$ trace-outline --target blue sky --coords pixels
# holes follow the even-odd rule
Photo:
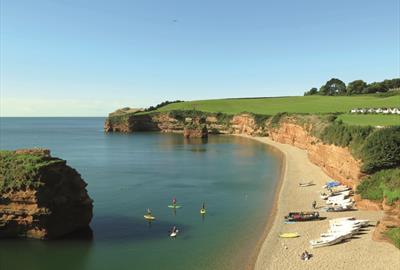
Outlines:
[[[224,0],[218,1],[162,0],[132,1],[1,0],[1,75],[1,116],[103,116],[119,107],[145,107],[167,100],[183,99],[188,100],[234,97],[301,95],[312,86],[318,87],[332,77],[337,77],[347,82],[357,79],[363,79],[369,82],[400,76],[400,14],[399,0],[371,1],[362,0],[332,1],[311,0],[297,1],[244,1]]]

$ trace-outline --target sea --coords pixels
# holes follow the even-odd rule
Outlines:
[[[0,149],[7,150],[38,147],[50,149],[53,156],[67,160],[67,164],[76,169],[87,183],[87,190],[94,203],[93,218],[90,225],[91,237],[73,237],[47,241],[19,239],[0,239],[0,270],[36,269],[41,270],[180,270],[235,270],[248,269],[256,257],[257,249],[263,240],[267,223],[270,216],[281,171],[282,159],[279,153],[271,147],[244,137],[221,135],[213,135],[206,139],[186,139],[180,134],[141,132],[129,134],[107,133],[103,131],[104,118],[65,117],[33,118],[4,118],[0,119]],[[148,207],[157,219],[149,224],[143,217]],[[174,196],[182,207],[175,210],[168,208]],[[175,239],[169,238],[169,231],[175,225],[180,231]],[[204,216],[199,213],[204,201],[207,211]]]

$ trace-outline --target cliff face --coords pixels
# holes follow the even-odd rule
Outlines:
[[[339,147],[334,145],[323,144],[319,139],[311,135],[310,134],[311,126],[307,127],[303,127],[294,123],[284,122],[277,128],[270,129],[269,136],[275,141],[296,146],[307,151],[310,161],[322,168],[323,171],[332,178],[352,187],[355,188],[363,175],[360,170],[361,165],[361,161],[355,159],[350,152],[348,148]]]
[[[152,114],[138,114],[120,118],[117,120],[112,117],[107,118],[104,125],[105,132],[124,132],[155,131],[179,133],[183,133],[189,122],[197,125],[204,124],[207,129],[210,133],[225,134],[237,134],[260,135],[264,132],[264,128],[257,125],[253,116],[249,114],[245,114],[235,115],[230,119],[222,121],[215,116],[209,116],[181,117],[175,116],[168,113],[156,113]]]
[[[355,188],[363,175],[360,170],[361,162],[353,157],[348,148],[339,147],[334,145],[328,145],[323,143],[317,138],[311,135],[311,126],[302,126],[288,120],[282,121],[278,127],[274,128],[265,120],[258,123],[253,115],[244,113],[232,117],[229,121],[220,122],[216,116],[206,116],[204,123],[210,133],[237,134],[244,134],[254,136],[263,136],[268,135],[275,141],[296,146],[307,151],[310,160],[321,168],[333,179],[339,180],[343,183]],[[105,127],[105,131],[109,132],[114,131],[130,132],[141,131],[183,132],[186,137],[203,137],[207,135],[199,129],[189,129],[186,125],[189,121],[199,125],[200,117],[194,118],[182,118],[174,117],[167,113],[157,113],[159,114],[136,115],[129,117],[126,121],[112,124],[110,119],[106,120]]]
[[[81,229],[87,229],[92,217],[92,202],[86,190],[86,184],[76,170],[66,165],[66,161],[51,157],[48,150],[35,149],[33,150],[1,151],[1,161],[0,182],[1,186],[0,207],[0,238],[9,237],[17,237],[43,239],[57,238]]]

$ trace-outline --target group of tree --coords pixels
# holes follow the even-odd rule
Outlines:
[[[347,85],[341,80],[336,78],[332,78],[323,85],[318,89],[315,87],[304,93],[305,96],[310,95],[331,95],[329,96],[338,95],[349,95],[366,94],[375,93],[386,92],[392,89],[396,89],[400,88],[400,78],[397,78],[389,80],[385,80],[381,82],[373,82],[368,84],[362,80],[356,80],[351,82]]]
[[[157,106],[150,106],[150,107],[145,109],[144,111],[148,112],[149,111],[153,111],[158,109],[162,107],[170,104],[175,103],[184,102],[180,100],[176,100],[174,101],[168,101],[160,102],[162,103],[155,105]]]

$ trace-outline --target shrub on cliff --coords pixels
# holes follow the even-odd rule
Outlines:
[[[17,153],[14,151],[6,151],[2,150],[0,153],[0,191],[1,193],[16,189],[37,188],[43,184],[39,180],[36,176],[41,168],[56,163],[63,163],[64,161],[60,159],[50,157],[44,154],[41,150],[33,151],[30,153]]]
[[[400,227],[396,227],[398,228],[392,228],[385,232],[385,235],[389,237],[393,242],[396,247],[400,249]]]
[[[394,168],[400,166],[400,127],[392,127],[378,130],[370,135],[364,143],[361,149],[360,153],[362,157],[363,162],[362,171],[368,173],[372,173],[377,171],[381,169]]]
[[[147,112],[153,111],[165,106],[169,105],[170,104],[184,102],[180,100],[176,100],[174,101],[168,101],[160,102],[162,103],[155,105],[157,106],[150,106],[150,107],[145,109],[144,111]]]
[[[287,116],[287,112],[282,112],[275,114],[271,119],[270,124],[272,127],[276,127],[279,126],[280,122],[283,117]]]
[[[388,204],[392,204],[395,200],[400,200],[400,169],[396,168],[397,169],[382,170],[370,176],[363,180],[357,188],[357,193],[359,193],[363,199],[377,200],[381,200],[386,197]]]
[[[353,152],[358,152],[357,150],[359,149],[364,141],[373,130],[373,128],[369,126],[363,127],[365,126],[351,126],[344,124],[340,121],[336,121],[326,127],[321,133],[320,138],[324,143],[333,144],[338,146],[345,147],[351,146],[352,149],[356,151]]]

